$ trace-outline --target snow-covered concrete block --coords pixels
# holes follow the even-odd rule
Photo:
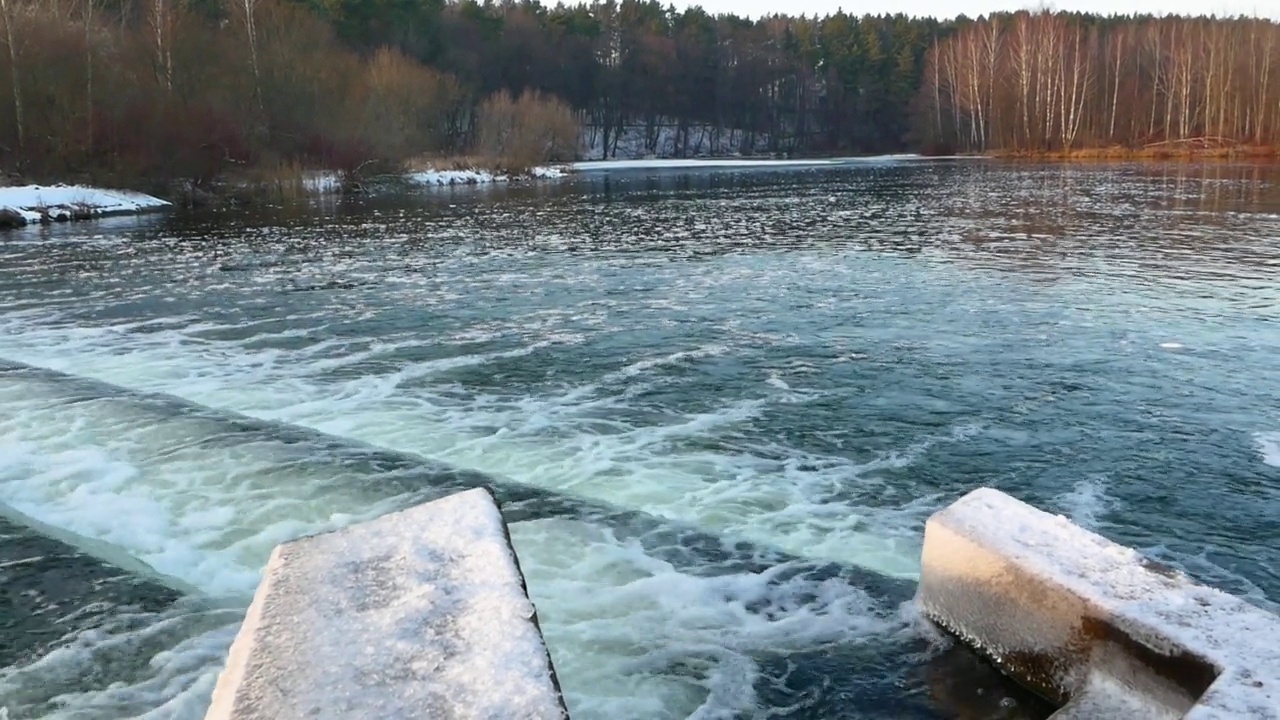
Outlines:
[[[1280,618],[1232,595],[1196,584],[1184,575],[1059,517],[1039,510],[995,490],[983,488],[973,492],[931,517],[926,526],[917,602],[924,615],[986,655],[1011,677],[1063,706],[1054,718],[1162,717],[1213,720],[1280,717]]]
[[[281,544],[273,553],[214,692],[207,720],[270,720],[342,718],[489,720],[548,720],[568,717],[503,518],[490,491],[476,488],[340,530]]]

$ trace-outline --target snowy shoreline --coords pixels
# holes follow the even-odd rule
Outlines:
[[[119,215],[132,215],[161,210],[171,207],[170,202],[142,193],[124,190],[114,190],[72,185],[56,185],[52,186],[27,185],[0,188],[0,228],[16,228],[28,225],[96,218]]]
[[[410,173],[405,176],[411,183],[424,186],[478,185],[509,182],[518,180],[559,179],[580,173],[595,173],[616,171],[659,170],[744,169],[843,167],[909,161],[951,159],[925,156],[917,154],[894,154],[890,155],[843,157],[788,159],[763,157],[644,158],[638,159],[585,160],[558,165],[534,167],[527,174],[511,175],[479,169],[457,170],[428,170]]]
[[[405,174],[404,179],[412,185],[429,188],[502,184],[521,181],[556,180],[582,173],[638,171],[726,169],[813,168],[928,159],[917,155],[887,155],[853,158],[784,159],[729,157],[685,159],[661,158],[572,162],[565,164],[535,167],[522,174],[510,174],[482,169],[450,170],[429,169]],[[18,228],[30,225],[122,215],[134,215],[172,208],[171,202],[139,192],[58,184],[50,186],[29,185],[0,188],[0,229]],[[303,175],[302,186],[308,195],[335,195],[343,192],[342,176],[334,171],[310,171]]]
[[[439,170],[431,169],[407,174],[406,179],[415,184],[425,186],[477,185],[482,184],[503,183],[521,180],[559,179],[569,176],[569,166],[537,166],[522,174],[514,175],[478,169],[460,170]]]
[[[522,181],[566,178],[571,174],[570,164],[536,167],[523,174],[511,174],[474,168],[463,170],[439,170],[430,168],[406,173],[398,176],[412,186],[425,187],[444,187],[486,185]],[[343,177],[340,172],[331,170],[316,170],[303,173],[302,186],[307,194],[315,196],[340,195],[345,191]]]

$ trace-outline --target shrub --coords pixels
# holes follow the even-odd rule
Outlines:
[[[579,132],[577,120],[569,106],[557,98],[527,91],[517,99],[504,90],[485,100],[479,108],[476,150],[478,154],[494,158],[508,172],[524,172],[537,165],[548,162],[573,160],[577,145]]]
[[[363,109],[357,134],[365,139],[378,160],[394,162],[421,154],[439,152],[445,143],[444,130],[449,113],[462,97],[455,80],[421,64],[392,49],[382,48],[366,62],[364,82],[353,88],[358,97],[353,104]]]

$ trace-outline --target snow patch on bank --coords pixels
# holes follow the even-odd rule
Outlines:
[[[480,184],[488,184],[500,182],[506,182],[510,179],[508,176],[481,170],[428,170],[412,173],[408,176],[409,180],[418,184],[430,186],[473,185]]]
[[[558,179],[570,176],[570,172],[566,167],[560,166],[541,166],[532,168],[529,174],[533,179]]]
[[[475,169],[463,170],[436,170],[432,169],[411,173],[407,176],[410,181],[419,185],[432,186],[476,185],[502,183],[527,179],[557,179],[567,177],[569,172],[566,168],[557,166],[533,167],[527,174],[514,175]]]
[[[60,221],[115,215],[137,214],[169,207],[169,202],[141,193],[123,190],[110,190],[74,185],[59,185],[51,186],[27,185],[0,188],[0,211],[7,211],[29,223]]]

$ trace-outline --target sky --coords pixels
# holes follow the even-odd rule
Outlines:
[[[710,13],[732,13],[754,17],[771,13],[823,15],[842,9],[855,15],[893,13],[950,18],[962,13],[973,18],[992,11],[1013,10],[1037,7],[1042,4],[1033,0],[679,0],[676,5],[700,5]],[[1050,7],[1060,10],[1102,13],[1118,13],[1247,15],[1280,19],[1280,0],[1052,0]]]

